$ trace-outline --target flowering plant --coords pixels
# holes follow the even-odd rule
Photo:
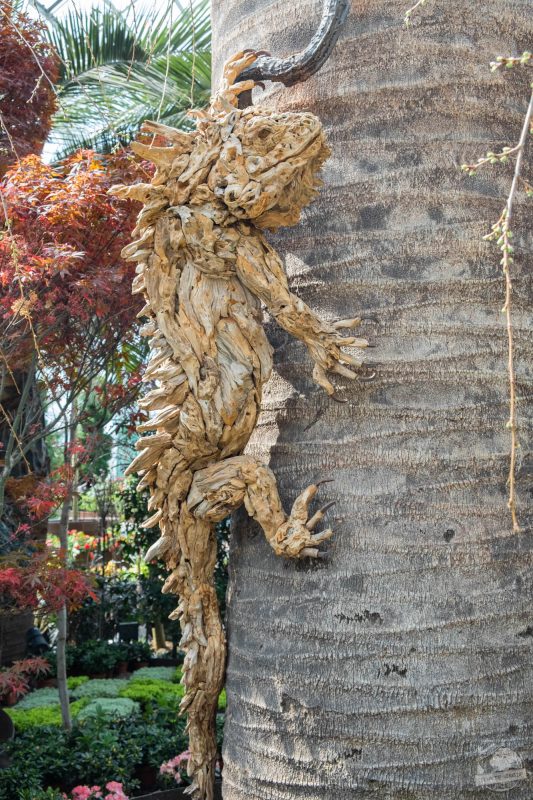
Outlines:
[[[124,792],[122,784],[115,781],[111,781],[106,784],[104,791],[98,784],[91,787],[80,785],[73,789],[70,796],[63,794],[64,800],[96,800],[101,798],[103,800],[130,800]],[[107,794],[103,793],[107,790]]]
[[[186,776],[186,770],[187,762],[190,756],[190,751],[186,751],[161,764],[159,771],[160,776],[169,776],[175,783],[180,784],[184,783],[184,779]]]
[[[74,559],[83,553],[87,554],[92,560],[94,557],[94,553],[98,547],[98,538],[84,533],[83,531],[71,530],[69,533],[69,544],[71,548],[71,555]]]

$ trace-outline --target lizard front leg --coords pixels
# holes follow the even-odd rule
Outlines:
[[[311,484],[296,499],[289,515],[284,512],[279,495],[276,479],[271,470],[251,457],[242,455],[230,458],[212,465],[195,473],[187,503],[194,516],[209,522],[220,521],[243,504],[250,515],[261,525],[268,541],[276,554],[291,558],[316,557],[320,555],[319,545],[333,535],[333,531],[328,528],[317,533],[313,531],[321,521],[329,505],[310,516],[309,505],[317,493],[320,483]]]
[[[344,346],[365,349],[370,345],[367,339],[353,336],[343,336],[339,329],[357,327],[362,321],[358,317],[330,323],[323,320],[299,298],[290,291],[281,259],[258,232],[253,234],[248,230],[239,241],[236,266],[239,277],[249,290],[263,301],[270,312],[282,327],[297,338],[304,342],[314,362],[313,379],[331,396],[335,391],[326,374],[329,370],[353,380],[359,376],[351,369],[363,366],[363,359],[359,354],[353,355],[344,351]]]

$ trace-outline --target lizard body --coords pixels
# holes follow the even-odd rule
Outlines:
[[[311,201],[320,183],[316,176],[329,152],[319,120],[310,113],[277,113],[258,107],[237,109],[238,94],[253,88],[253,81],[234,82],[241,72],[253,63],[258,54],[244,50],[225,65],[223,85],[207,112],[197,112],[197,131],[186,134],[156,123],[145,123],[144,129],[168,140],[167,148],[135,143],[132,149],[158,166],[152,183],[113,188],[115,194],[144,201],[134,234],[137,238],[122,253],[139,264],[132,291],[143,294],[146,304],[141,313],[149,319],[142,332],[150,338],[151,357],[144,379],[157,384],[140,403],[152,416],[139,427],[138,455],[127,471],[141,473],[140,488],[150,488],[149,509],[154,512],[144,525],[160,527],[161,535],[145,557],[164,559],[170,571],[163,590],[177,594],[181,601],[173,616],[180,618],[185,655],[183,680],[186,690],[181,710],[188,712],[191,790],[197,798],[210,800],[216,745],[214,719],[225,668],[225,643],[213,581],[216,553],[214,525],[242,504],[261,525],[276,554],[294,558],[318,556],[318,545],[333,534],[330,529],[312,533],[325,514],[320,510],[310,517],[307,509],[318,488],[314,483],[297,498],[289,515],[284,512],[272,470],[242,453],[257,422],[263,387],[272,372],[272,353],[262,325],[262,303],[282,327],[305,343],[314,362],[313,378],[331,395],[334,390],[326,374],[329,370],[353,379],[362,358],[344,352],[342,346],[367,347],[367,340],[338,333],[341,327],[356,327],[358,319],[326,323],[290,291],[282,262],[263,236],[262,230],[297,224],[302,207]]]

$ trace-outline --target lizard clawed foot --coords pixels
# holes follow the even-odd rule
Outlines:
[[[334,534],[330,527],[318,533],[312,532],[322,519],[327,511],[335,502],[328,503],[309,518],[308,506],[316,494],[320,484],[327,481],[321,481],[306,488],[295,500],[289,518],[277,530],[273,544],[276,554],[291,558],[302,558],[307,557],[320,558],[324,554],[317,548],[320,544],[328,539]]]
[[[263,54],[263,51],[259,52],[250,49],[246,49],[235,54],[226,62],[223,68],[222,85],[221,87],[222,91],[233,86],[241,73],[255,62],[259,56]]]
[[[228,113],[238,106],[238,96],[244,92],[251,91],[257,84],[252,80],[245,80],[238,82],[239,77],[242,72],[250,66],[262,55],[269,55],[264,51],[244,50],[235,54],[225,63],[222,76],[221,87],[212,99],[211,106],[211,111],[216,112]]]

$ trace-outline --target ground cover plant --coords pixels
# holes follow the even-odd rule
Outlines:
[[[179,703],[183,695],[183,687],[179,682],[182,672],[180,667],[155,667],[142,668],[126,677],[105,679],[90,679],[86,676],[69,677],[70,710],[73,721],[72,732],[65,731],[61,726],[61,713],[56,687],[45,687],[32,691],[13,707],[6,710],[16,726],[17,738],[5,749],[12,762],[12,766],[0,772],[0,800],[48,800],[47,791],[55,791],[56,786],[67,792],[78,786],[104,785],[110,781],[120,781],[131,795],[143,791],[139,777],[147,767],[149,779],[162,788],[177,785],[185,781],[184,762],[188,744],[184,719],[178,716]],[[222,714],[218,714],[217,731],[220,746],[222,734]],[[225,709],[225,692],[221,692],[219,700],[219,713]],[[31,797],[25,798],[28,791],[32,792]]]
[[[35,790],[53,787],[67,791],[80,784],[103,785],[110,780],[121,781],[129,792],[137,791],[140,784],[137,774],[142,765],[151,766],[157,771],[162,763],[185,751],[188,746],[184,720],[177,719],[173,712],[157,709],[140,713],[138,708],[126,718],[113,713],[111,725],[109,715],[104,710],[74,720],[72,731],[66,731],[58,725],[34,725],[24,729],[5,750],[12,760],[13,768],[0,771],[0,800],[15,800],[23,789],[28,788],[28,779]],[[132,702],[120,698],[116,700],[102,699],[102,703]]]

